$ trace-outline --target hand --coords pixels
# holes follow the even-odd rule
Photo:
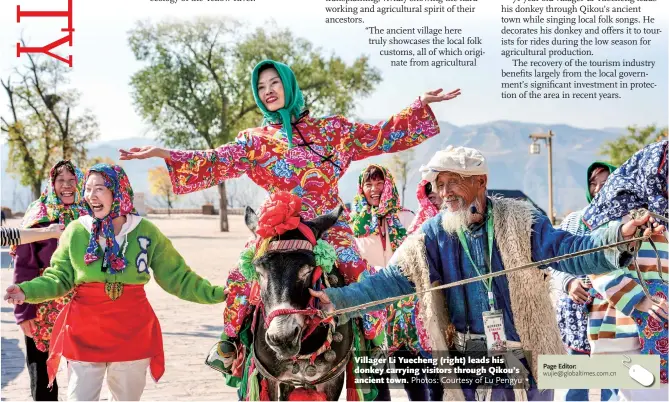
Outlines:
[[[440,89],[429,91],[424,94],[420,98],[421,102],[425,105],[435,102],[439,102],[453,99],[460,95],[460,88],[447,93],[442,93],[443,89]]]
[[[16,285],[11,285],[6,289],[6,293],[4,296],[4,300],[11,304],[20,305],[24,303],[25,299],[25,295],[21,289]]]
[[[647,313],[658,321],[667,320],[667,314],[669,311],[667,300],[662,299],[658,305],[647,297],[645,297],[634,307],[639,311]]]
[[[331,313],[335,310],[334,306],[327,295],[324,291],[315,291],[311,289],[309,289],[310,294],[314,297],[318,298],[320,301],[322,310],[327,313]]]
[[[589,297],[589,294],[585,285],[581,280],[577,279],[572,279],[568,285],[568,293],[571,300],[578,303],[582,304],[586,303]]]
[[[621,226],[621,234],[625,240],[631,239],[635,234],[638,227],[648,224],[649,227],[645,229],[642,235],[645,236],[649,236],[652,234],[663,234],[665,230],[664,225],[659,225],[648,213],[641,218],[633,219]],[[650,228],[652,226],[652,231]]]
[[[19,325],[21,329],[25,336],[32,338],[33,337],[33,333],[36,327],[34,323],[34,319],[32,319],[28,320],[22,321]]]
[[[45,227],[47,233],[51,234],[51,238],[59,238],[63,232],[64,230],[64,225],[62,225],[58,223],[54,223],[52,224],[46,228]]]
[[[146,146],[142,147],[134,147],[127,150],[119,149],[120,156],[119,159],[122,160],[145,159],[154,157],[158,157],[169,160],[170,159],[170,152],[167,150],[159,147],[151,146]]]

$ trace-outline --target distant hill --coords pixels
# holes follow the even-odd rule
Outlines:
[[[418,170],[421,164],[426,163],[435,152],[449,145],[474,147],[481,150],[488,160],[489,172],[488,188],[501,190],[505,189],[522,191],[544,210],[548,210],[547,148],[542,144],[540,155],[529,155],[530,134],[552,130],[555,135],[553,139],[553,194],[556,213],[560,216],[585,206],[586,170],[590,162],[603,158],[598,153],[601,145],[606,141],[616,138],[624,133],[626,129],[610,129],[602,130],[582,129],[562,124],[548,125],[507,121],[496,121],[488,123],[458,127],[447,123],[440,122],[441,132],[438,136],[416,147],[415,158],[411,165],[413,174],[407,187],[405,205],[411,209],[417,208],[415,193],[420,177]],[[352,164],[348,172],[339,183],[343,199],[349,200],[357,185],[357,174],[370,163],[388,163],[391,157],[385,155]]]
[[[413,210],[417,208],[415,196],[416,187],[420,179],[418,168],[430,158],[434,152],[451,144],[473,147],[481,150],[488,159],[489,169],[489,188],[522,191],[544,210],[548,210],[547,167],[546,147],[542,144],[541,155],[529,155],[530,133],[553,131],[556,135],[553,140],[553,171],[554,201],[557,214],[562,215],[585,206],[586,167],[593,161],[601,158],[598,151],[602,143],[622,135],[626,130],[608,128],[600,130],[582,129],[562,124],[548,125],[507,121],[495,121],[489,123],[458,127],[446,122],[440,122],[441,134],[415,148],[415,158],[411,165],[412,175],[407,188],[405,206]],[[2,145],[2,166],[0,204],[16,210],[23,210],[31,200],[28,189],[17,184],[16,180],[6,173],[7,147]],[[148,160],[126,161],[121,163],[128,172],[135,192],[146,192],[149,204],[160,206],[149,194],[148,169],[164,164],[159,160]],[[89,148],[89,156],[108,157],[117,161],[118,149],[141,145],[157,145],[156,141],[140,137],[98,142]],[[345,202],[350,202],[355,194],[358,174],[370,163],[388,164],[390,160],[388,154],[353,163],[340,182],[340,195]],[[246,193],[241,199],[252,199],[254,208],[261,203],[264,192],[257,189],[242,189],[254,185],[245,177],[230,184],[239,193]],[[186,207],[199,207],[206,197],[217,199],[217,192],[213,189],[207,194],[197,193],[181,197],[177,206]],[[365,119],[371,123],[379,120]]]

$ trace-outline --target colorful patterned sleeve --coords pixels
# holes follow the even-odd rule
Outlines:
[[[237,137],[234,142],[223,145],[215,149],[199,151],[191,151],[173,150],[170,154],[171,160],[166,160],[167,167],[175,194],[185,194],[209,188],[229,179],[237,178],[244,174],[250,167],[249,151],[252,146],[252,140],[247,131],[243,131]]]
[[[634,311],[634,306],[639,303],[644,296],[642,288],[629,274],[629,270],[621,269],[606,274],[598,275],[590,275],[591,282],[594,289],[605,299],[619,311],[628,316]]]
[[[429,105],[423,105],[420,99],[416,99],[412,104],[388,119],[374,125],[365,123],[350,122],[343,117],[339,117],[342,136],[342,140],[346,142],[346,147],[353,152],[353,160],[360,160],[384,153],[393,153],[411,148],[436,135],[440,132],[438,123]]]
[[[605,299],[611,303],[617,310],[630,317],[634,311],[634,306],[639,303],[644,296],[643,288],[639,283],[638,275],[632,265],[625,269],[617,270],[607,274],[590,276],[594,289]],[[668,252],[668,245],[666,239],[661,235],[652,237],[658,250],[662,265],[661,267],[657,267],[655,251],[651,247],[649,242],[643,242],[638,254],[638,261],[643,280],[649,283],[655,281],[660,282],[668,276],[667,260]]]

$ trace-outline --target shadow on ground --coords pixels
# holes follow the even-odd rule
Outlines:
[[[163,335],[191,336],[197,337],[210,338],[214,337],[218,338],[222,332],[224,328],[223,326],[202,325],[202,330],[197,332],[170,332],[162,331]]]
[[[1,367],[1,387],[3,388],[11,381],[20,375],[20,374],[25,368],[24,362],[25,358],[23,351],[19,348],[19,340],[15,339],[8,339],[2,336],[1,343],[1,356],[2,360]],[[16,366],[20,363],[20,367]]]

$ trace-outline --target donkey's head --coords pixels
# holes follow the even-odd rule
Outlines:
[[[296,247],[274,249],[270,248],[266,253],[254,260],[254,265],[258,274],[262,300],[266,316],[270,316],[274,311],[281,309],[292,309],[301,310],[306,308],[311,297],[308,290],[312,283],[312,278],[316,265],[314,252],[300,247],[300,243],[296,243]],[[265,341],[281,359],[287,359],[298,354],[301,347],[302,332],[305,328],[305,316],[298,314],[287,314],[274,317],[266,330]],[[335,224],[343,210],[341,206],[327,214],[319,216],[312,220],[303,222],[302,230],[297,229],[289,230],[279,236],[272,238],[271,242],[278,241],[300,240],[310,244],[310,240],[318,239],[331,227]],[[258,217],[251,208],[247,206],[245,221],[250,230],[255,233],[258,223]],[[313,236],[307,236],[304,231],[310,231]],[[292,245],[287,242],[281,244]]]

